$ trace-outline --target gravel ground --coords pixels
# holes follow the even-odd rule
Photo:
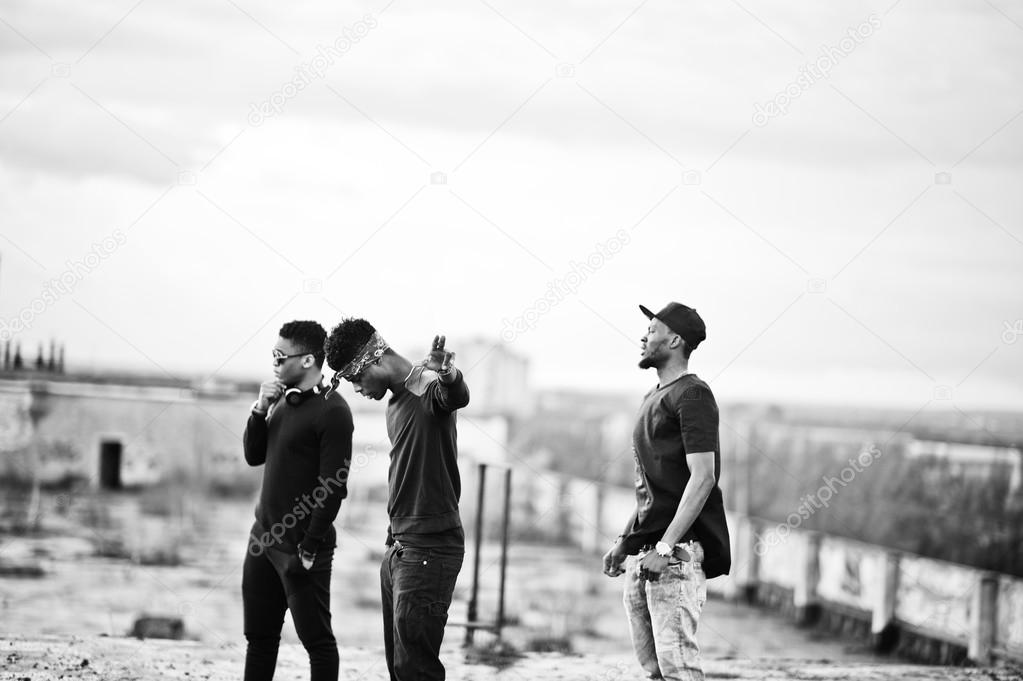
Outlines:
[[[238,645],[213,647],[205,643],[105,637],[7,637],[0,638],[1,681],[44,681],[74,679],[99,679],[104,681],[181,679],[211,681],[237,680],[242,675],[243,650]],[[709,659],[704,663],[708,679],[749,679],[762,680],[799,679],[803,681],[853,679],[880,681],[908,679],[1014,681],[1023,678],[1023,670],[1003,668],[954,668],[888,664],[851,663],[773,658],[766,660]],[[614,681],[643,678],[629,656],[528,654],[505,669],[467,663],[461,649],[449,648],[444,652],[450,681],[493,679],[511,681]],[[388,678],[381,649],[343,649],[341,679],[375,680]],[[277,679],[307,679],[308,671],[304,650],[299,645],[284,644],[279,657]]]
[[[73,523],[38,537],[0,537],[0,562],[41,568],[43,577],[0,577],[0,681],[64,679],[240,679],[244,655],[241,631],[240,568],[251,511],[251,503],[223,503],[207,510],[208,527],[184,546],[181,566],[152,566],[96,555],[97,531]],[[618,580],[609,580],[599,574],[599,558],[568,549],[516,543],[509,554],[507,611],[513,620],[505,630],[505,640],[517,650],[571,650],[576,654],[528,653],[503,669],[469,661],[461,645],[463,630],[450,627],[442,652],[452,681],[476,679],[621,681],[644,678],[631,653]],[[795,627],[777,613],[712,599],[701,618],[699,637],[709,679],[983,679],[987,681],[1023,680],[1021,670],[913,666],[875,656],[865,644]],[[386,679],[380,632],[378,565],[381,549],[379,533],[354,529],[366,523],[353,522],[349,528],[339,528],[342,542],[335,558],[332,611],[342,657],[342,679]],[[136,617],[143,613],[182,617],[187,641],[141,640],[125,637]],[[306,655],[288,621],[278,667],[277,679],[307,679]],[[491,618],[496,604],[497,547],[487,545],[482,558],[481,619]],[[471,565],[468,555],[451,613],[453,621],[464,619]]]

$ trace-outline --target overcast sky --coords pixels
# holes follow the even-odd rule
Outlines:
[[[1023,409],[1023,10],[1003,0],[845,2],[437,2],[288,3],[127,1],[90,3],[0,2],[0,319],[33,358],[38,341],[66,341],[69,364],[236,377],[267,375],[269,352],[281,322],[313,317],[329,327],[345,314],[369,317],[398,350],[421,351],[437,331],[453,339],[487,335],[530,357],[536,384],[638,391],[657,379],[635,369],[646,321],[635,305],[659,308],[671,299],[696,307],[708,323],[708,340],[692,357],[691,369],[710,382],[720,400],[757,399]]]

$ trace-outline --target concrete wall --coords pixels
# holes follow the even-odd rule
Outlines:
[[[972,660],[985,663],[999,657],[1023,661],[1023,580],[968,567],[892,551],[886,548],[802,529],[780,532],[777,523],[730,512],[728,518],[732,549],[732,573],[709,581],[708,590],[723,597],[740,598],[759,592],[770,592],[767,601],[795,614],[797,620],[810,621],[827,611],[858,619],[877,640],[896,630],[961,647]],[[601,553],[609,547],[636,505],[633,489],[605,485],[516,464],[513,468],[512,540],[546,538],[574,545],[589,552]],[[490,474],[486,492],[488,520],[495,522],[500,512],[500,474]],[[475,482],[465,494],[475,496]]]
[[[729,520],[733,538],[733,576],[710,580],[709,589],[723,595],[735,595],[739,578],[746,587],[778,587],[790,593],[797,612],[802,608],[833,609],[870,620],[870,631],[877,636],[891,628],[964,647],[971,659],[985,664],[998,657],[1023,661],[1023,580],[960,565],[938,561],[810,531],[792,530],[780,541],[763,542],[757,538],[775,524],[766,521],[732,516]],[[744,526],[753,527],[753,532],[736,541]],[[744,575],[743,565],[755,566]]]
[[[899,561],[898,583],[895,596],[895,617],[898,622],[925,633],[955,641],[968,641],[970,629],[971,603],[979,586],[980,571],[955,565],[904,554]]]
[[[241,436],[252,398],[248,396],[209,394],[186,388],[50,381],[40,384],[44,392],[42,414],[35,432],[40,458],[40,475],[43,481],[52,481],[72,474],[98,485],[100,444],[105,440],[120,442],[122,447],[121,481],[125,485],[149,484],[172,475],[192,476],[202,479],[222,478],[229,480],[245,467],[241,454]],[[10,464],[32,440],[33,431],[28,405],[40,402],[39,390],[34,397],[28,380],[0,380],[0,410],[4,423],[0,437],[0,455]]]
[[[822,601],[841,605],[868,614],[872,613],[874,606],[882,596],[886,553],[882,548],[829,536],[824,536],[818,549],[819,575],[816,592]]]
[[[5,453],[18,451],[28,446],[32,437],[32,426],[28,411],[30,400],[28,391],[18,386],[11,386],[4,381],[0,381],[0,451]]]
[[[1014,659],[1023,659],[1023,580],[1002,575],[998,579],[997,596],[997,621],[994,644],[996,652]]]
[[[154,484],[171,476],[229,482],[241,475],[251,475],[242,453],[242,435],[255,395],[228,390],[213,392],[184,387],[118,384],[67,380],[36,381],[35,398],[30,380],[0,379],[0,470],[28,476],[31,459],[28,448],[38,441],[41,479],[46,483],[71,474],[99,485],[100,447],[105,439],[122,444],[121,482],[126,486]],[[353,485],[362,480],[370,487],[385,486],[389,447],[382,403],[371,403],[347,394],[356,421],[353,442]],[[507,419],[497,415],[482,416],[466,415],[459,427],[460,452],[467,461],[506,462]],[[33,403],[43,402],[38,428],[34,430],[29,411]]]

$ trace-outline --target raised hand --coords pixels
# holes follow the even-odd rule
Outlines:
[[[452,373],[454,370],[454,361],[455,353],[445,350],[446,337],[442,335],[436,335],[433,341],[431,350],[428,355],[421,363],[426,369],[437,372],[441,377],[441,381],[448,382],[455,379]]]

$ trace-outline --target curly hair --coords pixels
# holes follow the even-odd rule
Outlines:
[[[325,359],[325,352],[324,347],[326,339],[326,331],[320,324],[314,321],[292,321],[283,325],[279,332],[279,336],[293,342],[302,351],[313,354],[317,367],[322,367]]]
[[[327,361],[331,368],[339,370],[346,366],[362,349],[376,331],[372,324],[364,319],[358,318],[346,318],[334,327],[326,341],[325,348]]]

